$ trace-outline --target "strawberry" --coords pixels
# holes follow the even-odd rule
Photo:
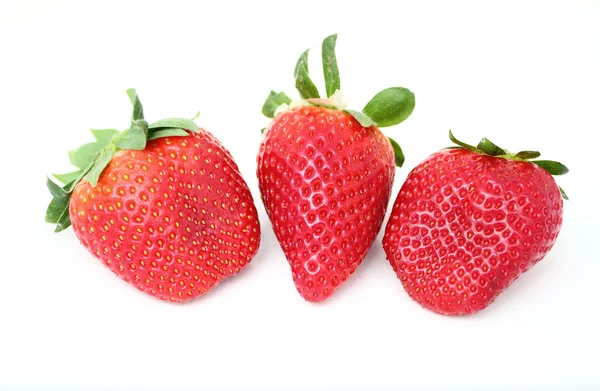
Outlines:
[[[327,98],[321,98],[308,73],[308,51],[304,52],[298,61],[295,72],[296,86],[303,100],[293,102],[283,93],[270,92],[262,112],[273,120],[265,131],[257,159],[257,174],[262,199],[276,236],[290,265],[295,286],[302,297],[308,301],[317,302],[327,299],[350,277],[363,260],[380,229],[391,192],[396,161],[400,166],[404,159],[399,145],[384,136],[378,127],[395,125],[407,118],[414,108],[414,96],[409,90],[398,87],[386,89],[375,96],[365,107],[362,112],[345,109],[345,97],[339,92],[340,82],[335,52],[336,34],[324,39],[322,49]]]
[[[559,162],[540,160],[529,160],[540,156],[539,152],[525,150],[513,155],[484,138],[476,147],[457,141],[450,131],[450,139],[460,147],[442,150],[430,156],[410,172],[397,197],[385,230],[383,246],[389,261],[408,294],[422,306],[440,314],[455,315],[474,313],[485,308],[518,277],[544,258],[556,241],[561,227],[563,215],[563,198],[567,198],[551,176],[565,174],[569,170]]]
[[[54,197],[48,208],[46,221],[57,224],[57,233],[72,224],[75,233],[83,246],[119,277],[143,291],[160,299],[183,302],[208,292],[223,279],[237,273],[249,263],[257,251],[260,239],[260,226],[251,194],[231,155],[219,141],[207,131],[197,127],[192,119],[166,119],[150,124],[144,120],[142,106],[134,90],[127,90],[135,109],[131,127],[123,132],[115,130],[92,130],[97,141],[70,152],[71,162],[80,169],[72,173],[54,176],[67,184],[62,188],[48,178],[47,184]]]

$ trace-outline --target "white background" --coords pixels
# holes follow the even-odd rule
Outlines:
[[[458,2],[236,2],[14,2],[0,4],[0,129],[2,133],[0,211],[0,388],[109,389],[459,389],[482,390],[521,389],[552,390],[600,389],[600,282],[598,183],[598,140],[600,104],[600,2]],[[407,157],[405,168],[398,169],[392,202],[409,170],[429,154],[449,144],[448,128],[465,141],[476,142],[484,135],[510,150],[539,149],[545,158],[563,161],[572,171],[557,180],[572,199],[565,205],[563,230],[547,259],[522,276],[485,311],[471,317],[441,317],[421,308],[406,295],[381,250],[381,233],[357,273],[328,301],[317,305],[304,302],[295,290],[287,262],[276,241],[259,197],[255,171],[261,129],[269,122],[259,113],[269,89],[284,90],[294,96],[292,72],[299,53],[312,46],[312,75],[323,92],[318,49],[323,37],[338,31],[338,53],[343,89],[354,108],[359,109],[379,90],[396,85],[410,88],[416,95],[416,110],[404,124],[384,130],[401,144]],[[198,123],[211,131],[232,151],[257,202],[263,231],[260,251],[248,268],[204,297],[182,306],[159,302],[117,279],[80,245],[71,230],[55,235],[43,219],[50,197],[44,186],[45,174],[69,170],[66,152],[90,140],[89,128],[128,127],[130,106],[124,90],[136,86],[150,121],[166,117],[190,117],[200,108]]]

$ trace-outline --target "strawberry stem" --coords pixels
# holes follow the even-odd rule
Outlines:
[[[486,138],[482,138],[476,148],[457,139],[456,138],[450,129],[449,133],[449,137],[452,142],[460,147],[476,153],[479,153],[495,157],[529,162],[537,165],[545,170],[554,176],[563,175],[569,172],[568,168],[560,162],[548,160],[530,160],[540,157],[540,152],[527,150],[519,152],[515,154],[511,153],[495,144]],[[559,187],[562,196],[565,200],[569,199],[563,189]]]
[[[144,119],[143,107],[135,89],[128,89],[127,94],[133,107],[130,127],[122,132],[115,129],[91,130],[96,140],[68,153],[71,163],[79,169],[70,173],[54,176],[65,185],[61,188],[48,177],[46,182],[48,189],[53,197],[46,211],[46,222],[56,224],[55,232],[59,232],[71,226],[69,215],[69,200],[76,185],[83,180],[89,181],[92,186],[96,186],[103,171],[118,151],[123,150],[142,150],[146,148],[147,141],[162,137],[187,136],[189,132],[199,132],[199,128],[193,120],[182,118],[168,118],[149,124]]]
[[[309,50],[304,51],[296,63],[294,74],[296,87],[303,101],[298,102],[301,104],[323,106],[344,111],[353,116],[362,126],[367,127],[375,125],[379,127],[393,126],[402,122],[413,112],[415,104],[415,96],[410,90],[400,87],[387,88],[375,95],[367,104],[362,111],[346,110],[344,104],[341,108],[336,105],[328,106],[327,99],[334,97],[340,89],[340,76],[335,51],[337,39],[337,33],[324,38],[322,45],[322,55],[323,69],[327,98],[321,99],[317,88],[309,76],[308,61]],[[275,118],[279,107],[286,108],[293,101],[282,92],[278,93],[271,91],[262,108],[262,113],[269,118]]]
[[[410,90],[400,87],[393,87],[385,89],[376,94],[365,106],[362,111],[346,109],[347,102],[340,90],[340,77],[335,50],[337,39],[337,34],[332,34],[324,39],[322,43],[322,60],[326,94],[326,98],[320,98],[318,90],[309,76],[308,61],[309,50],[304,51],[298,60],[294,71],[295,85],[302,100],[293,102],[285,93],[271,91],[262,107],[262,113],[269,118],[275,118],[279,113],[287,111],[291,107],[299,105],[309,105],[326,107],[332,110],[339,110],[349,114],[357,120],[362,127],[368,128],[373,126],[386,127],[399,124],[411,115],[415,106],[415,95]],[[404,156],[400,147],[396,142],[390,139],[396,156],[396,164],[400,167],[404,162]],[[260,133],[264,134],[266,128],[262,128]]]

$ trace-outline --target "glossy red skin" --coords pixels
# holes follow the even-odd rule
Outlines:
[[[260,240],[260,227],[256,209],[250,192],[229,152],[208,132],[201,130],[199,134],[182,137],[170,137],[149,141],[144,151],[119,151],[104,171],[95,187],[85,180],[76,186],[70,202],[70,216],[74,231],[83,245],[119,277],[145,292],[160,299],[183,302],[208,292],[223,279],[237,273],[249,263],[257,251]]]
[[[282,114],[271,123],[260,146],[257,173],[262,198],[277,238],[291,267],[294,283],[301,296],[309,301],[316,302],[324,300],[333,294],[353,273],[363,260],[381,227],[391,191],[395,168],[393,150],[389,141],[376,127],[364,128],[349,114],[320,107],[297,107]]]
[[[424,307],[441,314],[454,315],[474,313],[485,308],[520,275],[544,258],[555,242],[562,224],[563,202],[558,186],[550,174],[535,164],[484,155],[463,149],[448,149],[432,155],[416,167],[408,176],[398,195],[386,227],[383,244],[388,259],[408,294]]]

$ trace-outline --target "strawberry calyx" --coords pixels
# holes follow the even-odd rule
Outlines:
[[[319,106],[334,110],[342,111],[352,116],[365,128],[376,126],[380,128],[397,125],[410,116],[414,109],[415,103],[415,96],[410,90],[402,87],[393,87],[385,89],[375,95],[365,106],[362,110],[347,109],[348,101],[340,90],[341,83],[335,51],[337,39],[337,33],[324,38],[322,45],[322,56],[323,72],[325,83],[326,96],[321,98],[319,91],[309,75],[308,60],[309,49],[303,52],[296,64],[294,71],[295,85],[301,99],[293,100],[283,92],[270,91],[268,96],[262,108],[262,113],[269,118],[274,118],[296,106]],[[404,160],[404,156],[399,145],[390,138],[395,153],[399,151],[396,155],[396,164],[400,167]]]
[[[64,174],[52,174],[54,178],[64,185],[59,185],[47,176],[46,182],[48,189],[53,197],[46,211],[46,222],[56,224],[55,232],[59,232],[67,228],[71,225],[69,214],[69,200],[77,184],[84,180],[89,181],[92,186],[96,186],[101,174],[117,152],[121,150],[142,150],[146,148],[147,141],[165,137],[180,136],[186,136],[191,132],[196,133],[200,130],[193,120],[198,117],[199,113],[193,119],[177,118],[169,118],[157,121],[149,124],[144,118],[143,107],[135,89],[128,89],[127,93],[133,106],[133,110],[130,127],[121,132],[116,129],[90,129],[96,141],[84,145],[75,150],[69,152],[69,160],[78,170]]]
[[[541,156],[539,151],[526,150],[515,153],[510,152],[494,143],[485,137],[484,136],[476,146],[465,143],[457,139],[450,129],[449,134],[450,140],[456,145],[449,148],[461,148],[469,150],[476,153],[484,154],[490,156],[512,160],[529,162],[539,166],[554,176],[563,175],[569,172],[569,169],[563,164],[557,161],[545,160],[532,160]],[[569,199],[563,189],[559,186],[560,193],[565,200]]]

